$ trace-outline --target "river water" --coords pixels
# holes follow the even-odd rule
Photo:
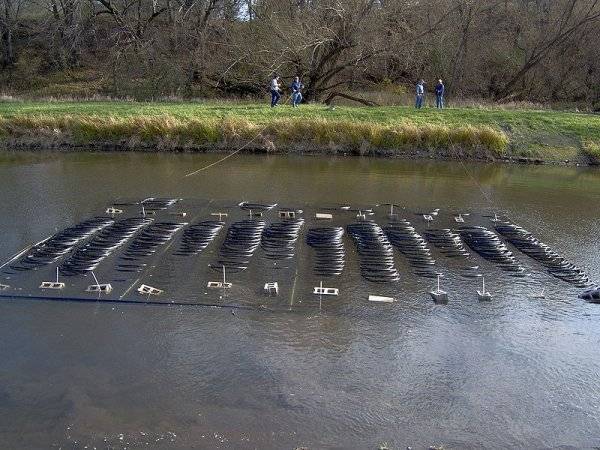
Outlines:
[[[381,305],[366,302],[367,289],[354,278],[338,281],[344,294],[321,307],[307,293],[313,280],[300,282],[295,306],[270,310],[41,301],[4,298],[0,300],[0,440],[2,448],[153,448],[344,449],[425,447],[438,444],[448,448],[566,447],[585,448],[600,446],[600,306],[577,299],[578,289],[546,275],[541,267],[511,248],[534,276],[516,280],[490,268],[488,286],[494,295],[493,302],[479,303],[474,295],[476,282],[450,279],[444,281],[452,297],[447,305],[435,305],[427,295],[432,280],[418,280],[402,265],[397,304]],[[590,168],[521,166],[335,157],[237,156],[192,177],[183,176],[219,158],[214,155],[7,153],[0,154],[0,232],[0,255],[2,263],[25,246],[99,212],[117,198],[145,198],[151,195],[225,202],[242,200],[314,205],[397,203],[410,220],[419,221],[416,211],[502,212],[585,270],[593,280],[600,280],[599,232],[600,172]],[[545,298],[533,298],[544,288]]]

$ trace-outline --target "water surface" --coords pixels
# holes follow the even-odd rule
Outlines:
[[[5,448],[299,448],[375,448],[384,441],[393,447],[443,445],[447,448],[588,447],[600,446],[600,360],[598,356],[600,308],[576,298],[577,290],[541,274],[526,282],[499,277],[493,281],[495,301],[481,305],[473,296],[474,282],[447,280],[452,302],[445,306],[433,304],[425,293],[430,282],[414,280],[406,273],[398,291],[401,301],[392,305],[368,305],[358,287],[355,294],[326,305],[320,313],[307,297],[307,307],[278,312],[179,307],[61,303],[4,299],[0,304],[0,438]],[[0,218],[0,255],[3,261],[26,245],[98,212],[117,197],[144,198],[151,195],[224,201],[235,200],[319,204],[399,202],[410,212],[440,208],[445,211],[500,210],[587,271],[595,281],[600,279],[599,233],[600,173],[588,168],[541,167],[354,158],[259,156],[239,156],[190,178],[184,175],[219,158],[212,155],[8,153],[0,154],[0,198],[4,211]],[[544,271],[518,252],[519,260],[538,272]],[[533,299],[530,294],[545,286],[546,299]]]

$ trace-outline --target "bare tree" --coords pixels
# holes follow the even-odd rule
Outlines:
[[[587,1],[583,0],[556,0],[552,2],[544,2],[541,6],[541,12],[543,20],[542,26],[534,27],[534,35],[530,42],[526,42],[525,55],[523,63],[517,72],[513,74],[495,96],[498,101],[513,94],[517,85],[535,68],[539,66],[550,53],[564,45],[584,29],[591,26],[597,29],[600,24],[600,0]],[[531,18],[531,13],[526,16]],[[531,28],[527,29],[531,32]]]
[[[0,63],[1,67],[5,68],[13,66],[17,60],[17,56],[14,41],[14,34],[17,27],[23,0],[0,0],[0,33],[2,48]]]
[[[104,93],[150,98],[161,95],[258,97],[266,94],[268,79],[274,73],[280,73],[286,81],[297,75],[303,77],[307,99],[330,102],[339,97],[370,104],[363,92],[391,85],[411,86],[418,77],[434,82],[439,76],[445,79],[451,95],[493,98],[497,100],[516,99],[589,102],[600,101],[600,32],[600,0],[190,0],[0,0],[0,84],[0,89],[27,89],[53,72],[93,73]]]

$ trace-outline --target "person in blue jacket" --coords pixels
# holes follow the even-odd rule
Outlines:
[[[294,79],[293,83],[291,84],[292,96],[292,106],[294,107],[298,107],[298,106],[302,101],[303,97],[301,92],[304,87],[304,86],[300,81],[300,79],[297,75]]]
[[[422,108],[424,101],[425,92],[424,85],[424,80],[420,79],[416,86],[416,98],[415,107],[418,109]]]
[[[444,107],[444,101],[445,87],[442,81],[442,79],[439,79],[437,84],[435,88],[436,100],[436,108],[441,109],[445,108]]]

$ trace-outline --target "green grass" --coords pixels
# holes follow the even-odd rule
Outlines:
[[[549,159],[561,159],[575,149],[585,156],[587,143],[600,142],[600,115],[544,110],[509,110],[490,108],[459,108],[440,111],[430,108],[419,110],[407,107],[350,107],[340,106],[332,109],[322,105],[304,105],[294,110],[286,104],[272,110],[267,104],[232,102],[191,103],[186,102],[64,101],[6,101],[0,103],[0,134],[12,136],[38,128],[71,135],[79,142],[97,139],[137,138],[143,141],[151,141],[163,136],[182,142],[212,143],[226,141],[244,141],[264,129],[265,139],[272,140],[275,145],[284,145],[305,140],[322,145],[348,147],[354,150],[367,147],[390,149],[413,146],[427,149],[460,148],[465,150],[480,148],[499,156],[510,148],[511,154]]]

